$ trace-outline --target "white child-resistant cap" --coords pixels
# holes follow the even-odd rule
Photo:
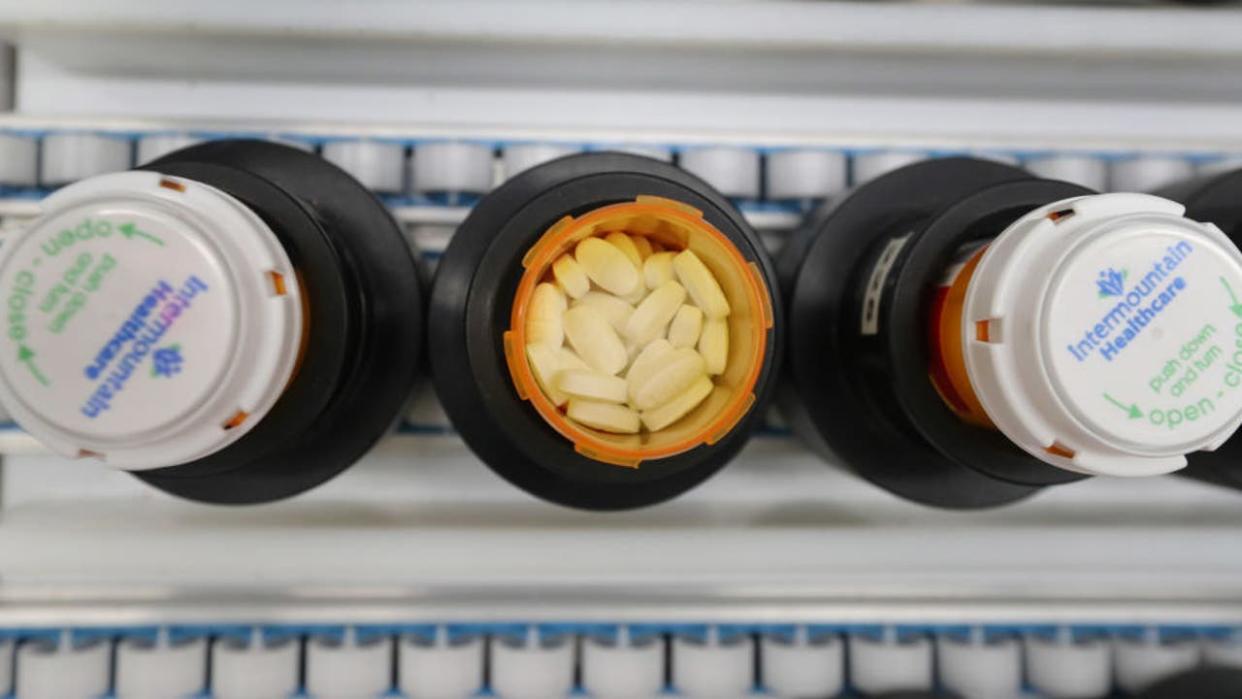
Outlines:
[[[42,201],[42,215],[26,229],[0,239],[0,283],[6,312],[0,346],[0,400],[22,427],[60,454],[93,457],[126,470],[140,470],[184,463],[218,451],[249,431],[273,405],[292,376],[301,345],[303,306],[293,265],[272,230],[246,206],[218,189],[190,180],[137,171],[96,176],[63,188]]]
[[[1186,453],[1219,447],[1242,423],[1242,254],[1216,226],[1187,220],[1181,204],[1144,194],[1104,194],[1064,200],[1035,210],[1012,224],[986,249],[967,291],[963,326],[966,366],[973,387],[996,427],[1023,449],[1057,466],[1088,474],[1142,476],[1164,473],[1183,467]]]

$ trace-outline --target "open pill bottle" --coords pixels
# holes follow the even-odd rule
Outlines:
[[[781,261],[790,310],[790,376],[782,404],[798,432],[875,483],[912,500],[947,507],[981,507],[1011,502],[1044,487],[1093,475],[1144,476],[1171,472],[1185,466],[1187,453],[1218,448],[1242,423],[1242,392],[1235,392],[1221,345],[1236,321],[1227,290],[1242,287],[1242,255],[1218,228],[1185,217],[1181,204],[1145,194],[1097,194],[1075,185],[1040,179],[1009,165],[952,157],[910,165],[878,178],[815,214]]]
[[[326,481],[356,461],[399,417],[414,381],[422,333],[422,293],[413,257],[396,223],[373,195],[336,166],[298,149],[261,141],[216,141],[173,152],[136,170],[92,177],[64,187],[43,200],[41,215],[28,227],[7,237],[0,253],[0,275],[10,312],[0,364],[0,400],[23,428],[59,454],[127,470],[159,489],[196,501],[232,504],[265,502],[292,496]]]
[[[597,153],[566,157],[529,170],[483,198],[455,236],[437,270],[430,315],[430,357],[438,395],[458,431],[488,465],[515,484],[552,502],[589,509],[622,509],[654,504],[691,488],[723,466],[744,444],[770,391],[779,356],[778,309],[773,304],[774,275],[756,236],[726,200],[698,179],[664,162],[625,154]]]

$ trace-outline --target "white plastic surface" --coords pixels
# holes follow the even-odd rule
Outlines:
[[[25,642],[17,648],[16,682],[15,695],[21,699],[93,699],[108,691],[111,645],[106,639],[91,641],[81,645],[72,644],[66,631],[57,644],[42,642]]]
[[[509,639],[495,638],[490,645],[491,659],[491,688],[501,699],[543,699],[566,696],[574,684],[575,642],[572,637],[560,639],[547,644],[541,642],[536,627],[530,627],[526,638],[519,644]]]
[[[481,194],[491,189],[494,177],[492,146],[478,143],[454,142],[430,142],[417,144],[414,149],[411,164],[411,186],[416,193],[464,193]]]
[[[777,697],[788,698],[817,697],[835,697],[844,687],[845,662],[844,658],[845,642],[841,636],[833,635],[824,638],[808,639],[805,627],[799,627],[792,642],[768,638],[760,639],[760,660],[765,688]]]
[[[923,635],[900,639],[891,627],[886,629],[883,638],[879,639],[853,634],[849,638],[849,675],[853,686],[865,694],[901,691],[926,691],[931,689],[933,682],[933,644],[930,638]]]
[[[558,158],[578,152],[581,148],[565,144],[543,143],[521,143],[506,145],[502,150],[501,157],[502,170],[504,178],[510,178],[530,168]]]
[[[1097,191],[1105,191],[1108,186],[1108,164],[1104,159],[1090,155],[1068,154],[1034,156],[1028,159],[1024,165],[1027,170],[1043,178],[1066,181],[1084,186]]]
[[[855,185],[861,184],[901,167],[926,159],[931,156],[925,153],[914,151],[869,151],[855,154],[852,159],[852,180]]]
[[[1109,693],[1112,679],[1111,647],[1109,641],[1097,639],[1072,640],[1066,632],[1055,639],[1028,638],[1025,643],[1027,675],[1028,681],[1036,691],[1045,694],[1051,699],[1097,699]]]
[[[351,140],[330,141],[323,144],[321,154],[323,158],[343,169],[368,188],[381,193],[398,193],[403,191],[406,168],[405,146],[399,143],[371,140]]]
[[[1185,219],[1182,205],[1146,194],[1107,194],[1055,202],[1025,215],[1000,234],[985,250],[965,295],[962,334],[969,379],[987,414],[1010,440],[1036,457],[1062,468],[1095,475],[1140,476],[1168,473],[1185,465],[1184,454],[1224,443],[1242,420],[1242,373],[1226,361],[1235,350],[1232,338],[1242,331],[1242,255],[1215,226]],[[988,324],[988,340],[978,339],[980,323]]]
[[[38,159],[38,142],[34,137],[14,134],[0,134],[0,185],[17,186],[33,186],[37,183]]]
[[[59,186],[97,175],[124,170],[130,167],[132,145],[129,139],[121,136],[104,134],[70,132],[49,134],[43,137],[40,184],[51,186]]]
[[[1022,645],[1017,638],[1008,637],[986,640],[976,627],[968,638],[962,639],[944,635],[937,639],[937,657],[941,685],[965,699],[1017,699],[1022,696]]]
[[[313,634],[306,642],[305,688],[312,699],[375,699],[391,689],[391,664],[394,640],[390,637],[360,639],[354,628],[349,627],[343,639],[331,639]]]
[[[299,681],[300,643],[295,639],[280,640],[269,644],[261,638],[261,633],[255,630],[248,641],[218,640],[212,645],[211,682],[213,699],[269,699],[288,696],[298,688]]]
[[[1153,631],[1141,639],[1123,638],[1114,641],[1114,667],[1116,685],[1128,694],[1136,694],[1163,679],[1193,668],[1199,664],[1201,653],[1200,644],[1191,639],[1172,641],[1160,641]]]
[[[682,696],[698,699],[741,699],[749,694],[755,680],[751,661],[754,651],[753,639],[749,636],[726,640],[721,639],[718,627],[711,627],[705,640],[701,641],[679,636],[673,638],[671,647],[672,685]]]
[[[200,183],[136,170],[92,178],[61,189],[43,201],[43,216],[0,252],[0,284],[15,290],[9,306],[26,312],[9,316],[8,345],[0,355],[0,400],[25,429],[64,456],[88,456],[131,471],[177,464],[217,451],[252,429],[278,398],[293,371],[301,340],[302,312],[297,277],[286,253],[267,224],[231,196]],[[284,293],[278,293],[273,274],[281,277]]]
[[[189,699],[199,696],[204,689],[207,676],[207,641],[203,638],[189,639],[183,642],[171,643],[165,634],[154,643],[125,638],[116,644],[115,699]]]
[[[1114,161],[1111,166],[1110,189],[1117,192],[1143,192],[1152,191],[1190,177],[1195,173],[1194,167],[1185,157],[1149,155],[1121,159]]]
[[[143,165],[172,152],[200,143],[203,139],[185,134],[177,134],[156,134],[144,136],[137,140],[135,161],[137,165]]]
[[[482,686],[486,642],[479,636],[452,645],[442,634],[431,644],[426,644],[415,638],[403,638],[398,647],[398,681],[400,690],[411,699],[468,699],[476,694]]]
[[[822,199],[838,194],[846,188],[848,164],[846,155],[839,151],[817,150],[786,150],[769,153],[767,157],[767,198],[773,200],[803,200]]]
[[[739,199],[758,199],[761,193],[761,157],[758,151],[748,148],[720,146],[722,147],[697,147],[684,150],[680,153],[678,162],[682,168],[698,176],[718,190],[723,196]]]
[[[581,645],[582,661],[582,685],[589,695],[596,699],[650,699],[660,693],[664,683],[664,668],[665,644],[661,638],[649,639],[641,643],[631,643],[627,627],[621,626],[616,644],[607,644],[590,638],[584,639]]]

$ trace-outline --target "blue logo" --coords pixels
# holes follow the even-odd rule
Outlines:
[[[1119,271],[1113,268],[1109,268],[1100,272],[1096,282],[1098,290],[1098,296],[1101,298],[1112,296],[1122,296],[1125,292],[1125,280],[1128,274],[1126,269]]]
[[[152,357],[152,376],[162,376],[170,378],[181,371],[183,360],[178,343],[154,350]]]

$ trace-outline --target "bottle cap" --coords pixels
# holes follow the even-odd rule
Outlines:
[[[44,199],[42,215],[26,230],[8,234],[0,245],[0,281],[6,312],[0,347],[0,399],[23,428],[61,454],[93,457],[131,471],[181,464],[220,450],[253,428],[278,398],[294,371],[302,341],[303,304],[293,266],[273,231],[240,201],[208,185],[152,172],[135,171],[97,176],[68,186]]]

